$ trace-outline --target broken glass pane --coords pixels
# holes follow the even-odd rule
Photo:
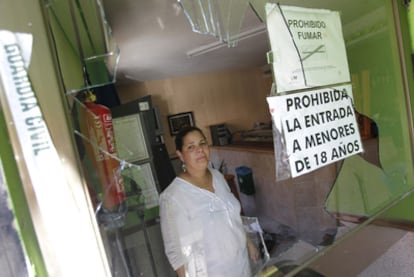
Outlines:
[[[221,41],[226,43],[230,47],[236,46],[238,41],[238,36],[248,4],[248,0],[230,0],[226,1],[216,0],[179,0],[180,3],[191,25],[194,32],[216,36]]]

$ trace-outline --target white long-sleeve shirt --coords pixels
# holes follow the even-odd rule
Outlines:
[[[214,169],[210,169],[213,179],[214,193],[197,187],[178,177],[166,188],[160,196],[160,208],[161,226],[166,254],[170,263],[175,270],[184,264],[187,276],[196,277],[206,276],[215,277],[239,277],[250,276],[250,269],[246,243],[246,235],[240,217],[240,204],[231,192],[222,174]]]

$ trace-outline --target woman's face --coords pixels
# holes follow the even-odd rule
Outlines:
[[[210,153],[207,141],[205,137],[198,131],[192,131],[187,134],[183,139],[183,146],[181,151],[177,151],[177,154],[181,160],[181,161],[185,163],[187,170],[191,171],[192,170],[203,170],[207,168],[210,157]]]

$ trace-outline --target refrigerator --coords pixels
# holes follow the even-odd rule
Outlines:
[[[160,192],[167,187],[176,176],[166,148],[163,137],[163,131],[158,108],[153,105],[151,95],[120,105],[111,108],[113,127],[118,157],[122,160],[121,167],[126,195],[126,203],[127,209],[125,225],[120,228],[119,237],[120,246],[126,259],[122,262],[127,266],[129,276],[176,276],[168,262],[164,252],[163,244],[160,227],[158,199]]]

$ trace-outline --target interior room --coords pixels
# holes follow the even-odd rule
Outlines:
[[[240,204],[245,230],[260,251],[259,262],[250,260],[253,276],[400,276],[411,276],[413,237],[412,191],[414,187],[412,107],[411,102],[413,86],[411,55],[414,51],[412,24],[414,18],[410,1],[384,0],[357,1],[289,0],[281,1],[237,0],[66,0],[68,1],[42,1],[18,20],[4,13],[9,23],[4,25],[15,32],[34,34],[33,53],[27,80],[35,92],[58,159],[44,164],[62,164],[69,184],[52,186],[57,199],[50,201],[47,189],[36,184],[26,165],[20,145],[17,122],[0,85],[1,125],[11,136],[4,138],[13,150],[6,153],[17,169],[11,169],[17,179],[22,178],[19,190],[9,190],[14,202],[23,206],[22,210],[14,213],[24,241],[33,241],[39,244],[23,252],[36,270],[80,276],[77,271],[89,264],[89,276],[177,276],[166,257],[160,223],[160,196],[184,169],[175,145],[176,136],[183,127],[198,126],[206,136],[210,153],[209,166],[221,172],[229,190]],[[59,216],[52,208],[58,204],[67,207]],[[7,7],[17,11],[20,6],[8,0]],[[21,223],[29,217],[33,221],[26,230]],[[82,239],[61,242],[68,235]]]

